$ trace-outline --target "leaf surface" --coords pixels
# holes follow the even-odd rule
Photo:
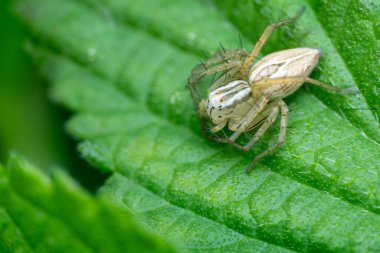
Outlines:
[[[80,151],[96,168],[113,173],[103,190],[109,198],[113,197],[128,208],[142,198],[140,194],[118,194],[133,186],[151,193],[143,198],[150,203],[155,199],[176,210],[169,214],[162,214],[159,208],[155,217],[143,213],[139,207],[135,209],[154,231],[155,218],[162,222],[166,217],[173,224],[193,233],[192,226],[181,221],[181,212],[194,216],[203,232],[210,223],[221,229],[214,232],[223,238],[225,229],[251,243],[257,242],[258,248],[273,247],[274,251],[287,249],[303,252],[323,251],[330,252],[377,252],[380,248],[380,191],[379,130],[375,115],[371,110],[348,110],[347,105],[366,107],[373,96],[372,91],[365,91],[359,96],[339,96],[314,89],[312,93],[300,91],[286,101],[291,109],[287,143],[273,155],[261,161],[249,177],[244,171],[251,158],[277,137],[275,128],[248,154],[238,152],[227,146],[212,143],[201,136],[195,113],[185,83],[191,68],[197,64],[201,51],[211,51],[221,41],[228,49],[238,44],[237,34],[246,32],[238,22],[228,18],[211,4],[195,1],[124,1],[82,2],[50,0],[20,0],[16,6],[17,11],[34,32],[36,45],[30,50],[40,62],[42,71],[53,83],[52,97],[77,113],[67,126],[70,133],[84,141],[80,146]],[[354,68],[347,68],[345,58],[340,56],[333,41],[325,41],[326,31],[308,5],[306,12],[299,22],[302,27],[311,26],[326,54],[322,66],[330,70],[315,73],[323,80],[329,80],[366,90],[355,81]],[[281,39],[274,37],[274,49],[280,49]],[[275,11],[277,7],[269,4],[261,12]],[[226,9],[227,15],[233,8],[218,4],[221,10]],[[368,77],[366,86],[377,85]],[[296,44],[297,39],[290,39],[289,45]],[[211,250],[205,246],[194,250]],[[259,27],[263,27],[269,22],[262,22]],[[227,245],[218,246],[227,250]]]

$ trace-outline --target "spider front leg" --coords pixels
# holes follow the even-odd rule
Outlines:
[[[236,130],[230,137],[222,138],[213,138],[215,141],[223,143],[228,143],[239,149],[244,150],[244,147],[236,143],[235,142],[238,137],[244,132],[248,130],[249,126],[256,118],[263,111],[267,105],[269,101],[268,97],[262,96],[252,107],[247,113],[240,121],[239,119],[239,124]],[[221,130],[225,126],[227,122],[224,122],[218,125],[217,125],[212,128],[212,132],[216,132]]]
[[[242,149],[243,151],[247,151],[263,136],[268,129],[275,121],[279,112],[279,102],[276,101],[274,106],[271,110],[268,116],[252,138],[251,139]]]
[[[249,165],[247,169],[247,173],[251,172],[255,164],[261,159],[267,155],[271,153],[280,146],[284,144],[285,140],[287,123],[288,119],[288,109],[284,101],[283,100],[279,100],[278,104],[281,112],[281,122],[280,131],[279,135],[278,142],[273,145],[265,151],[255,157],[254,159]],[[268,125],[261,135],[264,134],[268,127],[273,123],[275,118],[274,118],[272,123],[268,124]],[[252,145],[254,144],[256,135],[255,136],[252,140]],[[277,112],[275,116],[277,117],[278,110],[278,106],[277,108]],[[250,141],[247,145],[251,144],[251,141]],[[260,138],[261,136],[257,137]]]
[[[241,73],[248,75],[248,71],[253,62],[256,58],[274,30],[282,26],[288,25],[296,22],[299,17],[301,16],[304,11],[303,7],[295,16],[289,19],[281,21],[277,23],[269,25],[264,31],[260,38],[259,39],[256,43],[253,49],[246,59],[245,60],[241,68]]]
[[[240,68],[242,61],[240,61],[248,55],[247,51],[243,49],[241,50],[226,50],[220,51],[212,57],[206,61],[198,65],[192,69],[190,77],[188,81],[190,86],[192,86],[199,83],[199,82],[204,76],[213,74],[218,72],[225,71],[237,66]]]
[[[241,50],[233,50],[221,51],[205,62],[203,62],[192,69],[191,74],[188,80],[188,85],[195,108],[197,112],[201,96],[199,87],[201,83],[201,79],[208,75],[217,74],[222,71],[209,88],[209,90],[224,84],[237,73],[240,69],[242,62],[242,58],[246,57],[249,54],[243,49]]]
[[[215,133],[222,130],[225,126],[227,123],[228,122],[223,122],[219,124],[214,126],[214,127],[211,128],[211,132],[214,133]]]
[[[269,127],[273,124],[277,117],[279,110],[278,100],[268,105],[269,109],[268,111],[262,111],[265,113],[265,117],[262,122],[262,124],[259,128],[255,134],[246,145],[243,146],[236,143],[232,143],[227,139],[229,138],[224,139],[220,138],[216,140],[216,141],[224,143],[229,143],[235,147],[241,150],[246,152],[247,151],[263,136]],[[251,119],[254,120],[254,118]]]
[[[197,97],[200,97],[199,91],[199,87],[198,87],[202,78],[208,75],[216,74],[218,72],[225,71],[227,75],[228,70],[232,69],[237,66],[241,66],[241,62],[225,62],[221,64],[213,67],[207,68],[206,65],[201,65],[194,68],[190,77],[188,80],[188,84],[193,100],[197,100]]]
[[[252,121],[252,120],[256,118],[259,114],[265,107],[268,104],[269,100],[266,96],[262,96],[248,112],[247,114],[242,120],[240,125],[234,133],[233,135],[228,138],[228,142],[230,143],[234,143],[239,136],[244,132],[248,129],[247,128]]]

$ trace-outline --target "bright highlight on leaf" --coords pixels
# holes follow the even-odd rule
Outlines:
[[[218,4],[219,10],[205,2],[189,0],[175,2],[162,0],[130,1],[114,0],[100,1],[19,0],[15,7],[20,16],[33,32],[33,44],[29,49],[40,64],[41,70],[53,84],[53,98],[76,113],[66,126],[70,133],[83,141],[79,148],[82,154],[95,167],[113,174],[102,190],[119,205],[136,212],[147,227],[174,239],[194,235],[184,246],[195,252],[243,247],[238,238],[246,245],[254,244],[259,249],[271,248],[273,252],[291,250],[301,252],[377,252],[380,248],[380,190],[379,131],[375,113],[369,110],[353,110],[373,107],[372,101],[376,97],[372,91],[379,81],[369,74],[359,78],[360,69],[347,62],[349,58],[329,34],[336,32],[321,20],[326,16],[309,1],[300,1],[298,5],[286,0],[251,5],[245,1],[228,1]],[[300,21],[301,26],[293,33],[287,30],[272,39],[269,50],[273,51],[296,46],[321,47],[325,53],[316,79],[331,83],[342,83],[357,87],[364,92],[354,99],[349,96],[332,97],[319,90],[299,92],[286,101],[293,112],[289,118],[290,129],[287,142],[275,157],[265,158],[249,177],[243,171],[251,160],[241,152],[208,142],[201,135],[185,83],[190,69],[197,64],[202,51],[210,52],[220,41],[228,48],[238,47],[238,33],[244,33],[243,41],[255,40],[253,31],[256,26],[247,21],[244,29],[237,17],[272,17],[278,20],[286,15],[278,10],[298,9],[305,4],[306,10]],[[210,226],[216,239],[208,243],[201,237]],[[379,8],[374,4],[366,7],[371,10],[368,20],[376,19]],[[257,26],[265,26],[269,21],[264,18],[257,20]],[[162,230],[155,229],[156,224],[172,224]],[[347,8],[332,1],[329,8]],[[187,223],[181,217],[192,217],[195,225]],[[257,153],[265,146],[256,146],[252,152]],[[352,33],[359,32],[357,27],[348,26]],[[156,206],[157,210],[143,211],[147,207]],[[376,68],[375,63],[369,61],[370,68]],[[223,245],[223,238],[232,235]],[[379,34],[375,25],[373,36]],[[199,235],[200,244],[193,243]],[[247,10],[251,15],[239,15]],[[357,6],[363,2],[354,1]],[[173,212],[165,212],[166,207]],[[357,53],[361,47],[356,45]]]

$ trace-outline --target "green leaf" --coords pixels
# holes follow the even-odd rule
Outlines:
[[[109,204],[104,198],[93,198],[77,186],[73,182],[68,176],[59,171],[51,177],[44,175],[42,171],[20,157],[12,156],[9,161],[6,169],[0,166],[0,252],[7,252],[146,252],[174,252],[170,247],[147,234],[131,220],[130,214]]]
[[[202,241],[208,226],[215,226],[215,236],[219,238],[233,234],[241,237],[265,251],[264,247],[273,247],[273,251],[289,249],[304,252],[378,252],[380,248],[380,159],[379,132],[376,110],[360,110],[377,107],[369,102],[375,100],[377,80],[373,75],[377,62],[369,61],[363,84],[359,79],[362,68],[348,64],[348,54],[342,54],[335,41],[326,36],[332,33],[319,20],[323,18],[308,2],[300,1],[293,5],[284,1],[250,5],[249,1],[217,2],[221,11],[206,2],[158,0],[134,1],[109,0],[95,3],[91,1],[20,0],[16,6],[17,11],[34,33],[34,46],[30,50],[40,62],[42,71],[54,84],[52,92],[54,99],[77,112],[67,126],[68,132],[84,141],[80,146],[81,154],[97,168],[113,174],[102,190],[119,204],[136,211],[150,230],[157,230],[155,224],[169,223],[187,232],[169,233],[170,227],[158,232],[173,238],[182,238],[190,234]],[[269,20],[257,18],[257,33],[250,17],[262,12],[267,17],[284,18],[293,14],[302,5],[306,5],[306,12],[295,26],[276,33],[267,49],[277,50],[288,45],[321,47],[325,53],[320,70],[315,73],[316,78],[347,87],[356,85],[363,93],[357,96],[341,96],[317,89],[307,92],[301,90],[286,101],[291,109],[286,144],[272,156],[263,160],[248,177],[244,171],[253,156],[276,138],[275,128],[249,154],[237,152],[229,146],[212,143],[201,135],[195,113],[185,83],[192,67],[197,64],[202,51],[212,51],[221,41],[226,48],[236,48],[239,32],[247,36],[254,32],[258,36]],[[176,211],[167,213],[160,207],[152,214],[144,211],[146,206],[155,206],[156,201]],[[195,251],[212,250],[213,243],[191,248],[193,244],[189,239],[187,247]],[[182,220],[182,212],[194,217],[197,229]],[[378,4],[374,2],[369,16],[377,22]],[[289,9],[289,14],[280,15],[280,9]],[[227,251],[227,243],[217,246]],[[363,50],[361,44],[356,44],[355,50]],[[140,199],[147,202],[140,208]],[[378,50],[379,43],[370,46]],[[144,189],[150,194],[141,194]],[[257,241],[268,242],[270,246]],[[372,52],[370,47],[365,52]]]
[[[293,252],[282,248],[272,245],[237,232],[224,225],[190,211],[171,204],[147,189],[121,175],[116,173],[107,183],[102,192],[104,196],[114,201],[115,205],[119,206],[135,214],[145,226],[146,229],[163,237],[182,242],[185,248],[189,252]]]

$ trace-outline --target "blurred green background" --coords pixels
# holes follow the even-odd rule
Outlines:
[[[0,162],[5,163],[10,152],[15,151],[23,155],[41,167],[46,168],[52,168],[59,167],[67,169],[78,181],[88,189],[92,191],[96,190],[98,185],[105,179],[105,175],[89,167],[78,155],[76,151],[76,142],[65,133],[64,124],[70,113],[62,109],[49,100],[49,85],[39,76],[33,61],[25,51],[24,46],[27,41],[28,36],[26,28],[21,24],[13,14],[10,0],[0,1],[0,102]]]

